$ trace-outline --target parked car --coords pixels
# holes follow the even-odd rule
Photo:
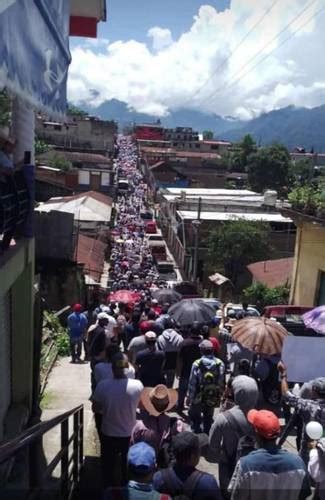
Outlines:
[[[157,226],[155,221],[153,220],[146,220],[145,225],[145,232],[148,234],[155,234],[157,231]]]
[[[157,269],[159,276],[159,280],[164,281],[166,282],[168,286],[173,287],[176,283],[181,281],[181,275],[178,269],[176,268],[175,267],[173,262],[169,261],[162,261],[158,263],[157,264]]]
[[[147,235],[147,240],[149,247],[150,247],[152,243],[161,242],[159,243],[164,242],[164,239],[161,233],[157,232],[157,234],[151,234]]]
[[[128,180],[123,178],[120,178],[117,183],[117,188],[118,194],[127,194],[130,190],[130,185]]]
[[[149,247],[153,258],[156,264],[162,261],[167,261],[167,252],[166,245],[164,242],[158,241],[152,241],[149,243]]]
[[[209,305],[210,305],[215,308],[216,311],[222,307],[222,302],[217,299],[213,298],[208,298],[198,297],[197,300],[201,300]]]
[[[283,325],[289,332],[296,336],[305,336],[322,337],[322,335],[317,333],[313,330],[306,327],[303,321],[302,315],[307,312],[313,309],[313,307],[304,306],[288,305],[275,305],[265,307],[264,312],[264,316],[268,318],[273,318]]]
[[[228,315],[229,310],[233,310],[235,312],[235,316],[239,318],[243,315],[244,315],[244,310],[242,304],[236,304],[228,303],[225,307],[225,311],[224,311],[226,318]],[[248,316],[251,317],[259,317],[260,313],[257,308],[253,305],[248,305],[247,310]]]

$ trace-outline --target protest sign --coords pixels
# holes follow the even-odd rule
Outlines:
[[[282,350],[282,360],[287,368],[288,381],[293,382],[299,382],[303,383],[314,379],[318,377],[325,377],[325,338],[315,337],[300,337],[290,336],[285,339]]]

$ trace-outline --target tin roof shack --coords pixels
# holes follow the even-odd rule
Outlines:
[[[35,216],[36,226],[36,242],[35,246],[36,262],[36,268],[41,277],[40,282],[41,293],[50,309],[58,310],[69,304],[79,301],[81,296],[84,303],[91,301],[91,294],[89,294],[88,285],[92,287],[101,285],[105,264],[105,258],[108,247],[105,234],[99,233],[97,237],[90,237],[82,234],[74,220],[74,213],[53,210],[49,212],[37,212]]]
[[[192,188],[168,188],[160,196],[160,210],[159,214],[160,224],[168,245],[175,256],[178,264],[188,278],[193,274],[194,259],[195,222],[198,218],[198,209],[199,201],[201,197],[200,227],[198,268],[201,279],[206,283],[208,278],[203,264],[207,259],[207,251],[206,240],[211,231],[226,221],[241,218],[247,220],[259,222],[268,222],[271,227],[271,236],[270,247],[272,247],[272,256],[277,259],[293,255],[295,234],[295,229],[291,219],[280,214],[275,203],[271,206],[265,204],[265,198],[257,193],[247,190],[207,189]],[[248,273],[245,279],[249,282]]]
[[[51,212],[52,210],[73,214],[75,223],[78,225],[80,231],[88,235],[97,235],[99,230],[105,229],[107,230],[110,226],[111,221],[113,200],[109,197],[100,193],[94,191],[90,191],[85,193],[80,193],[76,195],[59,198],[51,198],[48,202],[42,203],[34,210],[37,212]]]

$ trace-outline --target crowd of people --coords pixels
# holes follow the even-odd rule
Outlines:
[[[86,360],[90,361],[93,411],[100,441],[105,498],[154,499],[184,498],[197,500],[234,499],[306,499],[311,493],[311,485],[316,486],[314,498],[325,498],[325,441],[308,438],[307,425],[311,420],[325,425],[325,378],[317,379],[299,389],[288,386],[285,366],[280,361],[280,356],[255,356],[231,339],[231,322],[219,312],[210,322],[204,324],[195,322],[189,327],[178,326],[168,312],[170,304],[157,302],[152,292],[162,287],[146,242],[145,227],[140,214],[148,209],[147,187],[137,167],[137,153],[131,139],[120,136],[118,146],[117,170],[133,187],[132,193],[118,197],[116,223],[113,233],[110,276],[112,291],[127,290],[135,293],[132,305],[107,299],[87,316],[77,303],[68,321],[70,335],[72,363],[80,360],[83,340]],[[281,447],[292,427],[297,430],[297,450],[288,451]],[[215,474],[204,472],[197,467],[202,455],[213,465]],[[288,424],[282,432],[280,420],[283,414]]]

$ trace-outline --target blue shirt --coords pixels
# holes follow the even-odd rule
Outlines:
[[[127,487],[114,489],[109,488],[104,495],[104,500],[114,500],[115,498],[121,500],[170,500],[170,496],[163,496],[154,489],[152,483],[145,484],[130,480]]]
[[[14,166],[13,162],[8,155],[7,155],[2,151],[0,149],[0,167],[4,168],[10,171],[12,171],[14,170]]]
[[[75,339],[79,338],[83,336],[88,324],[87,318],[83,313],[79,313],[75,312],[71,314],[70,314],[67,321],[68,326],[69,334],[71,338]]]
[[[191,500],[222,500],[222,496],[216,479],[210,474],[206,473],[202,473],[201,477],[198,480],[191,496]],[[195,469],[193,467],[177,465],[177,463],[172,469],[175,476],[175,486],[180,485],[177,487],[181,489],[183,484]],[[154,474],[153,482],[154,488],[162,493],[168,494],[172,496],[173,492],[168,490],[168,486],[165,482],[162,472],[159,471]]]

